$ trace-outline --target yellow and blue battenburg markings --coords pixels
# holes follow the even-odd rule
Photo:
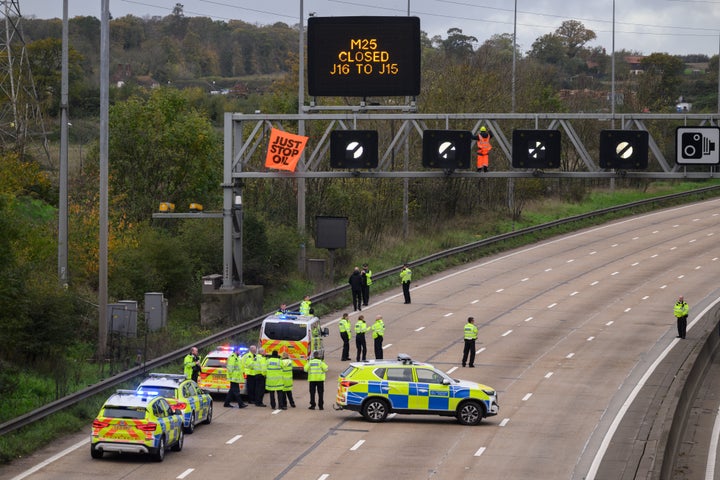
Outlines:
[[[380,395],[390,400],[393,409],[417,409],[447,411],[455,409],[460,400],[471,397],[470,390],[463,386],[452,386],[415,382],[377,381],[368,381],[366,385],[368,391],[364,392],[355,390],[361,385],[356,385],[352,390],[346,392],[348,405],[361,405],[364,399],[371,395]]]

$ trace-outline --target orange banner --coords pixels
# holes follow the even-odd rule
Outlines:
[[[266,157],[265,167],[281,170],[295,171],[298,162],[307,142],[308,137],[297,135],[272,128],[270,136],[270,140]]]

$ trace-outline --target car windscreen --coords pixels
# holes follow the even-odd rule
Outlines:
[[[207,358],[204,365],[206,367],[226,367],[227,365],[227,360],[223,358]]]
[[[130,419],[145,419],[145,408],[129,407],[105,407],[103,414],[105,418]]]
[[[266,322],[264,326],[264,335],[268,338],[272,340],[299,341],[303,340],[307,334],[307,330],[305,325],[285,321],[287,322]]]
[[[147,386],[142,386],[137,389],[137,393],[141,394],[153,396],[160,396],[168,398],[176,398],[176,389],[173,387],[169,387],[155,386],[149,385]]]

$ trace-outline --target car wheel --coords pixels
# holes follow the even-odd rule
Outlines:
[[[164,460],[165,454],[165,450],[166,446],[165,441],[165,437],[161,436],[159,440],[159,444],[157,449],[152,456],[154,460],[158,462],[162,462]]]
[[[92,444],[90,450],[90,451],[92,459],[101,459],[103,456],[103,451],[100,449],[96,449]]]
[[[205,424],[209,424],[212,422],[213,410],[213,405],[212,402],[209,406],[207,416],[203,423]]]
[[[378,398],[372,398],[363,404],[362,414],[369,422],[381,422],[385,420],[389,412],[389,407],[386,401]]]
[[[172,451],[178,452],[182,450],[184,443],[184,433],[181,429],[180,434],[178,440],[171,448]]]
[[[191,415],[189,423],[187,427],[183,427],[185,433],[191,434],[193,433],[195,429],[196,419],[196,414],[194,410],[191,414]]]
[[[473,401],[467,401],[460,404],[457,410],[457,418],[460,423],[464,425],[478,425],[484,416],[484,407],[479,402]]]

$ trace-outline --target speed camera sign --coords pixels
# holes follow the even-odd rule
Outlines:
[[[687,164],[691,165],[700,164],[716,164],[720,163],[720,156],[718,150],[718,146],[720,139],[720,127],[712,126],[698,126],[694,127],[678,127],[676,130],[676,160],[677,164]]]

